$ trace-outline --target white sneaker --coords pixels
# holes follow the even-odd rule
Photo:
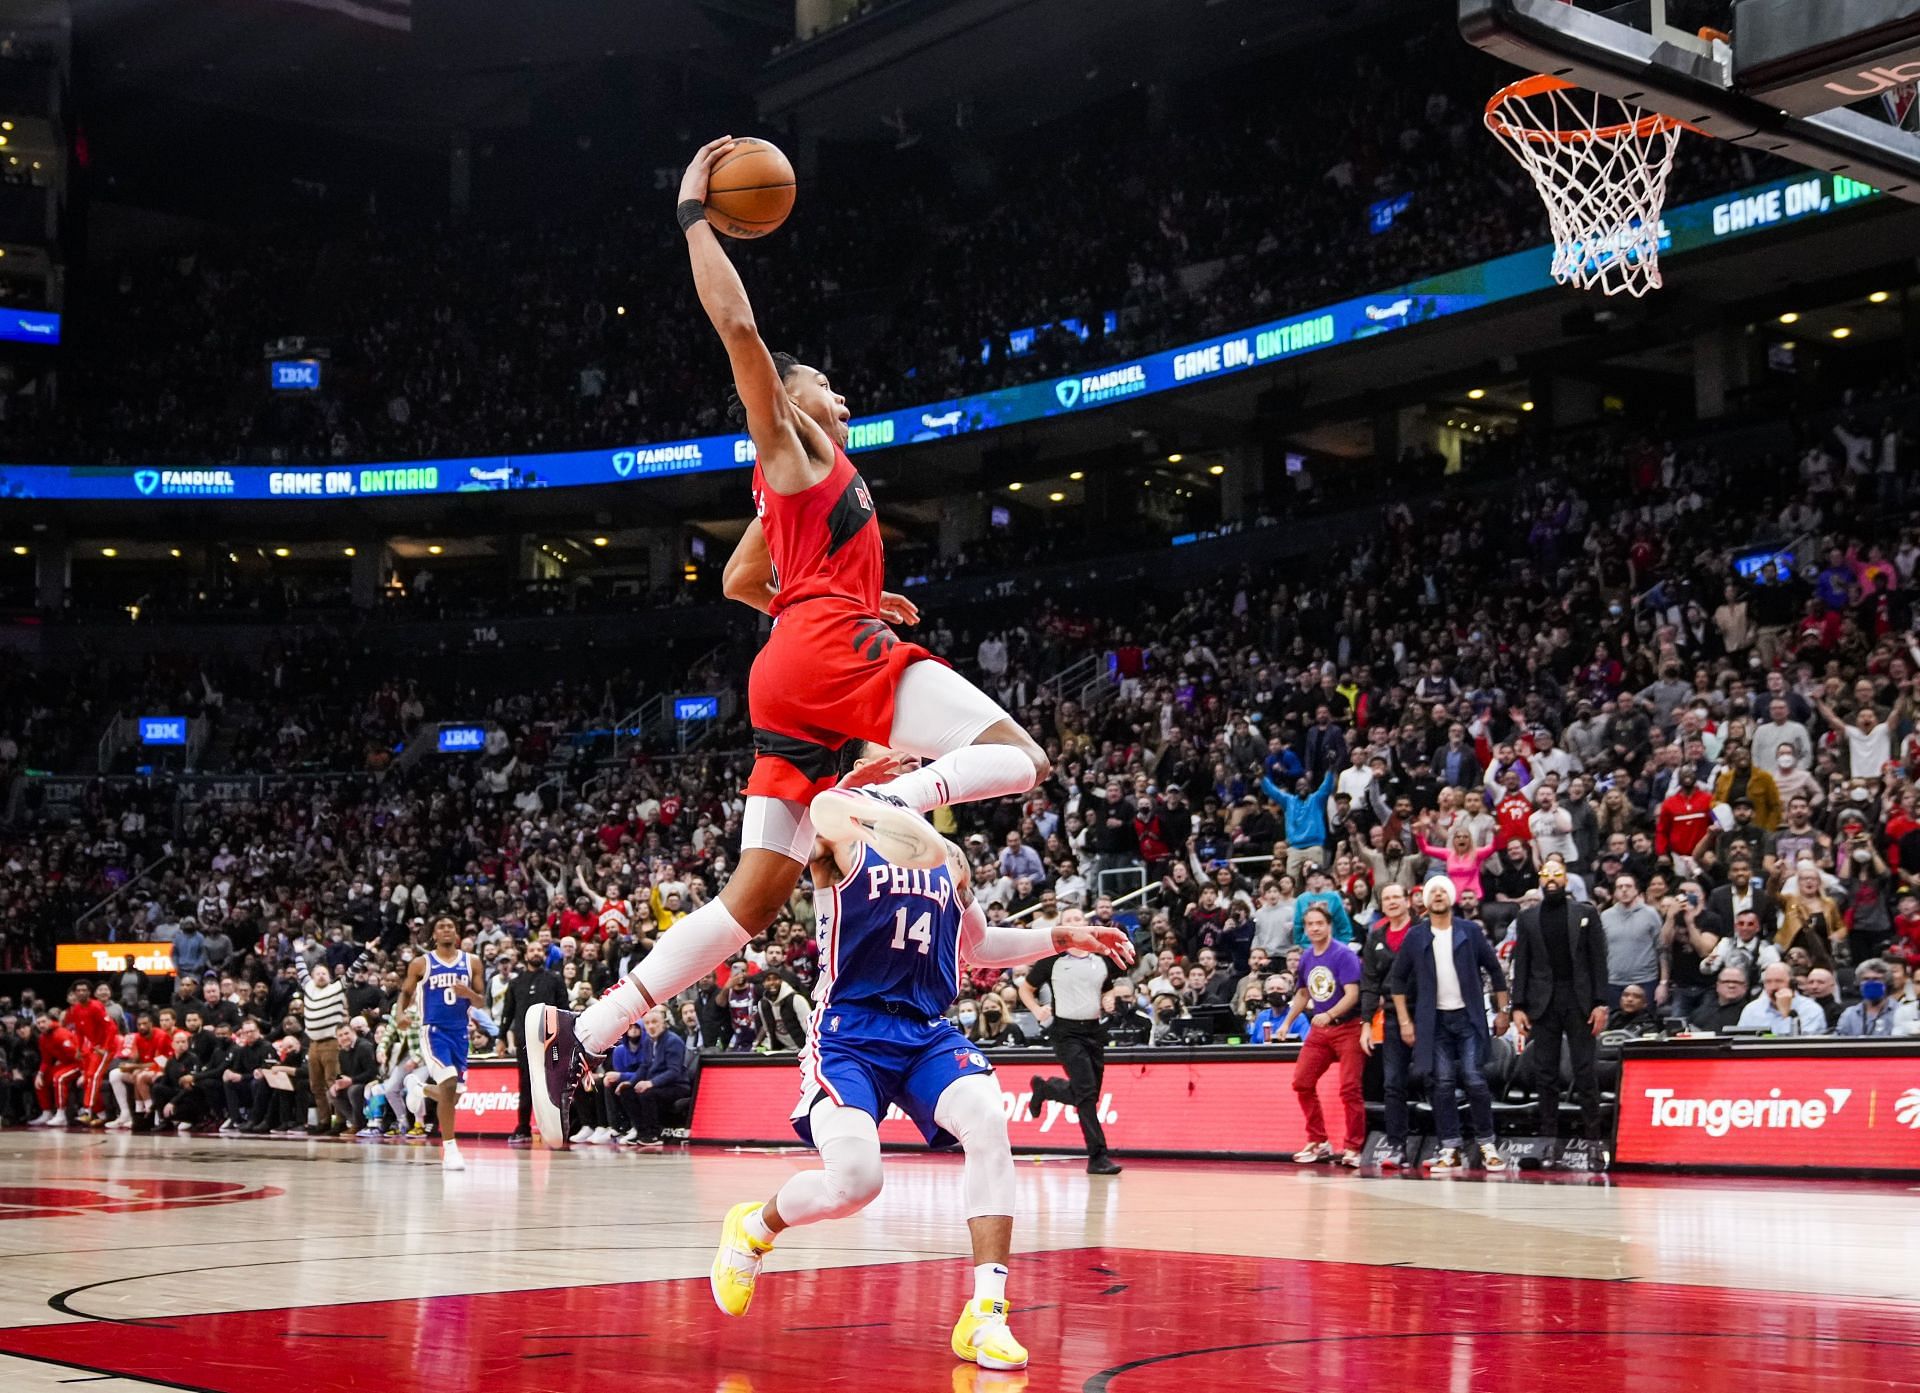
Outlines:
[[[444,1170],[451,1171],[464,1171],[466,1167],[456,1142],[451,1139],[443,1143],[442,1154],[442,1165]]]
[[[638,1129],[630,1128],[618,1136],[617,1143],[622,1146],[631,1146],[636,1144],[638,1140]]]
[[[584,1124],[569,1138],[572,1144],[586,1144],[592,1140],[594,1129],[589,1124]]]
[[[176,1124],[176,1130],[183,1134],[191,1131],[193,1123],[183,1121]]]
[[[45,1111],[28,1121],[27,1125],[31,1127],[41,1127],[53,1125],[56,1120],[56,1114],[51,1111]]]
[[[898,797],[872,788],[835,788],[816,794],[809,807],[814,827],[831,841],[843,841],[849,838],[871,845],[887,861],[907,868],[930,869],[945,864],[948,844],[922,815]]]
[[[237,1134],[240,1130],[239,1126],[230,1119],[227,1119],[218,1129],[217,1135],[230,1135]]]
[[[614,1134],[612,1128],[603,1126],[594,1129],[588,1139],[591,1144],[607,1144],[613,1140]]]
[[[106,1123],[106,1130],[131,1130],[133,1125],[132,1118],[124,1114]]]

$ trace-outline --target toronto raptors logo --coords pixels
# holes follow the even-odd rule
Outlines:
[[[863,484],[856,483],[854,492],[859,505],[863,510],[871,512],[873,507],[867,490]]]
[[[62,1186],[0,1186],[0,1220],[78,1216],[88,1214],[117,1214],[166,1209],[192,1208],[282,1196],[285,1190],[270,1186],[251,1187],[241,1183],[176,1179],[127,1179],[105,1180],[83,1176],[76,1183]]]

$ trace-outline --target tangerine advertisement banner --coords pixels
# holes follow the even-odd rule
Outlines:
[[[55,971],[63,973],[118,974],[125,970],[127,957],[133,957],[136,970],[153,975],[173,975],[175,971],[170,942],[128,942],[106,943],[64,943],[56,945]]]
[[[518,1069],[511,1060],[503,1061],[475,1061],[469,1066],[464,1089],[459,1095],[456,1105],[458,1135],[463,1136],[508,1136],[514,1130],[520,1099]]]
[[[1108,1058],[1099,1115],[1112,1149],[1122,1154],[1152,1152],[1183,1155],[1288,1156],[1306,1144],[1304,1122],[1292,1089],[1293,1061],[1284,1058],[1124,1060]],[[798,1142],[788,1119],[800,1095],[798,1063],[783,1066],[708,1058],[700,1075],[692,1122],[693,1141],[757,1145],[794,1145]],[[1016,1150],[1078,1152],[1084,1147],[1075,1109],[1048,1101],[1037,1118],[1028,1115],[1031,1077],[1065,1078],[1049,1052],[1033,1051],[1028,1055],[993,1059],[1012,1144]],[[880,1123],[882,1144],[925,1145],[918,1128],[895,1107]],[[1320,1083],[1321,1102],[1331,1128],[1341,1127],[1336,1071],[1329,1070]]]
[[[1626,1058],[1620,1088],[1616,1159],[1623,1163],[1706,1167],[1736,1166],[1920,1172],[1920,1054],[1878,1057],[1719,1057],[1701,1060]]]

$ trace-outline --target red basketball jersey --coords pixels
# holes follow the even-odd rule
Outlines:
[[[845,453],[836,446],[833,466],[824,479],[799,493],[782,496],[769,488],[757,463],[752,482],[754,501],[775,570],[776,594],[769,608],[775,616],[806,599],[841,598],[869,614],[878,614],[884,571],[884,551],[870,490]]]

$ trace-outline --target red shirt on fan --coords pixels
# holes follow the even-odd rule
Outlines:
[[[1494,843],[1495,847],[1503,847],[1511,842],[1531,840],[1530,819],[1536,808],[1523,792],[1515,792],[1503,796],[1494,809],[1496,828]]]
[[[610,898],[602,902],[596,913],[596,928],[600,937],[610,939],[628,933],[631,923],[631,915],[628,900]]]
[[[678,795],[670,794],[661,800],[658,820],[661,827],[670,828],[674,825],[682,809],[682,801]]]
[[[1677,789],[1662,802],[1656,824],[1655,841],[1656,855],[1672,854],[1690,857],[1712,824],[1713,795],[1697,785],[1690,793]]]

